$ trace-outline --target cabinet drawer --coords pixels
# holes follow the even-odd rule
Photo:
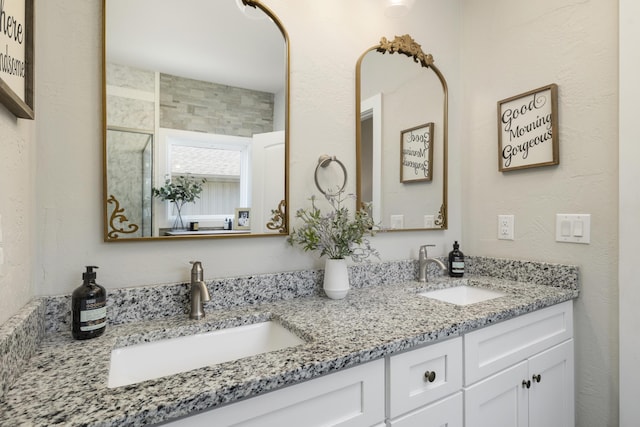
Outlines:
[[[572,337],[573,331],[572,300],[537,311],[469,333],[464,336],[465,367],[465,384],[468,385],[488,376]]]
[[[389,417],[393,418],[444,397],[457,391],[462,387],[462,338],[458,337],[444,342],[431,345],[390,357],[387,374],[390,394],[389,405]]]
[[[388,422],[390,427],[440,427],[444,426],[451,427],[463,427],[463,404],[462,391],[453,395],[410,413]]]
[[[238,427],[325,426],[356,427],[384,426],[384,359],[373,361],[318,378],[238,402],[216,409],[206,411],[164,424],[174,427],[234,426]]]

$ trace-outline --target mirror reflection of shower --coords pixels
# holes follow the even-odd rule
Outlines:
[[[153,133],[123,128],[107,128],[107,168],[110,172],[107,177],[107,197],[112,195],[122,206],[126,206],[126,216],[129,224],[134,224],[138,226],[138,230],[128,237],[147,237],[152,235],[153,225],[152,196],[151,192],[153,172]]]

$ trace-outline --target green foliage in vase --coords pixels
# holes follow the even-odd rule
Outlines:
[[[163,201],[169,201],[174,203],[177,213],[175,221],[173,225],[173,229],[185,229],[181,214],[182,207],[187,203],[195,202],[196,199],[200,198],[200,194],[203,190],[203,184],[206,180],[202,178],[198,179],[188,176],[179,176],[172,179],[168,178],[165,181],[165,185],[159,188],[153,187],[152,192],[153,196],[158,198]]]
[[[164,201],[168,200],[181,206],[187,203],[193,202],[200,197],[200,194],[203,190],[203,184],[206,179],[198,179],[188,176],[179,176],[173,179],[167,178],[164,186],[157,188],[156,187],[152,188],[152,192],[153,196],[157,197]]]
[[[300,228],[293,229],[287,241],[292,245],[298,244],[304,251],[318,251],[321,256],[326,256],[331,259],[342,259],[350,256],[355,262],[360,262],[372,256],[379,257],[377,250],[372,247],[366,236],[374,236],[376,226],[369,213],[370,207],[366,206],[356,211],[352,218],[347,208],[342,205],[346,198],[341,191],[336,194],[327,193],[326,197],[332,208],[331,212],[323,213],[316,205],[315,195],[310,198],[312,208],[302,208],[297,211],[295,216],[304,223]]]

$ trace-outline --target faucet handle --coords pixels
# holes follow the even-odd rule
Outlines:
[[[427,258],[427,247],[434,247],[437,245],[431,244],[420,245],[419,256],[422,257]]]

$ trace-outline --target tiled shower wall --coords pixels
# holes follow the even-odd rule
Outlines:
[[[160,126],[167,128],[246,137],[251,137],[255,134],[274,131],[273,119],[274,115],[274,95],[270,93],[251,90],[184,78],[160,73]]]

